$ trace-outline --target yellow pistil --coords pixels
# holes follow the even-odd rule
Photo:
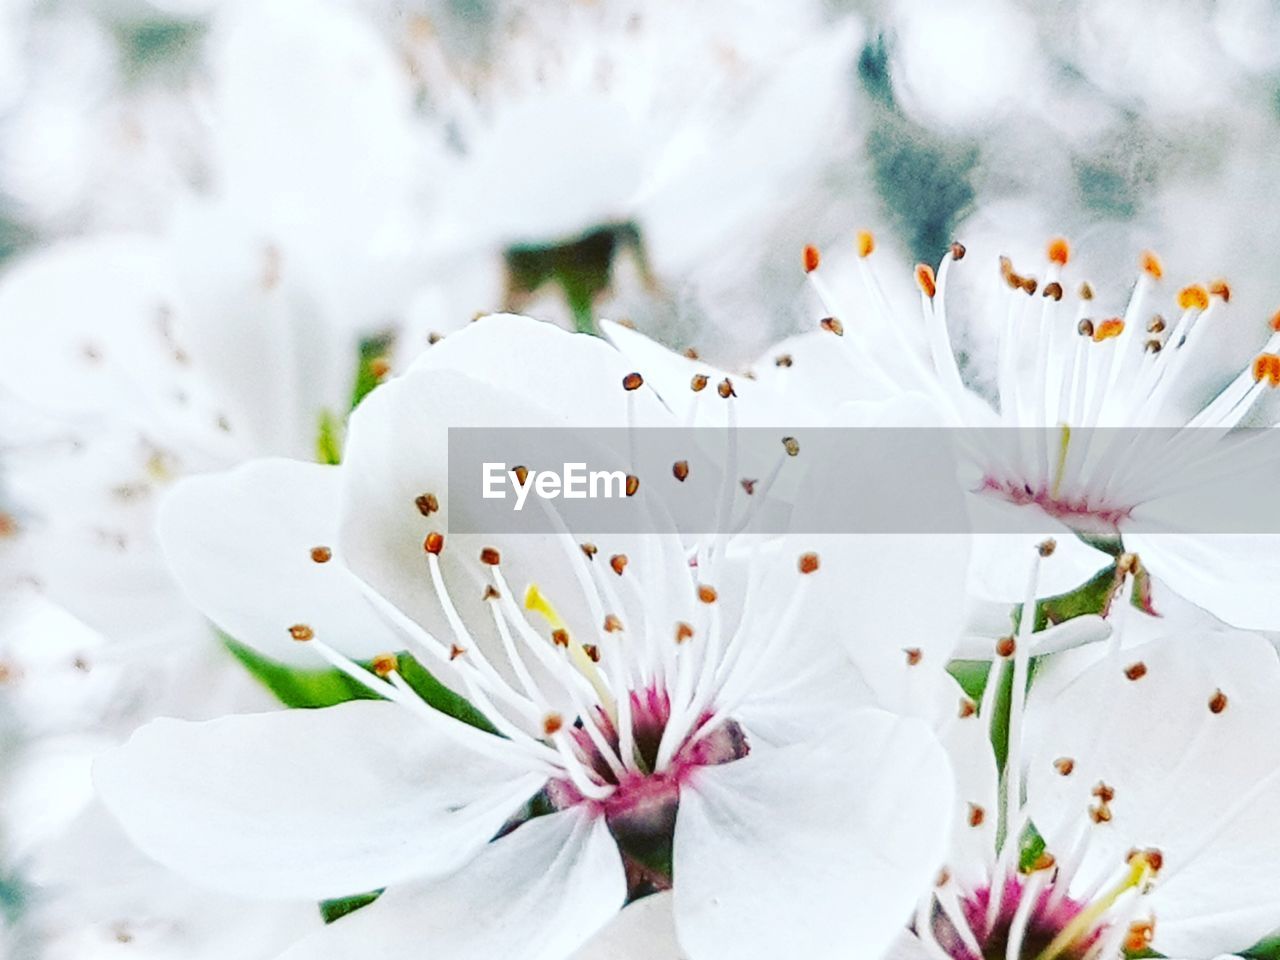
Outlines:
[[[566,646],[571,664],[590,682],[600,702],[612,721],[617,724],[616,704],[595,662],[580,643],[571,642]],[[555,631],[568,631],[567,625],[551,603],[534,583],[530,583],[526,591],[524,602],[525,608],[542,616]]]
[[[1058,497],[1061,484],[1064,474],[1071,434],[1071,427],[1067,424],[1061,424],[1059,449],[1052,487],[1051,496],[1056,499]]]
[[[1096,899],[1065,926],[1034,960],[1054,960],[1081,939],[1087,937],[1101,919],[1125,893],[1132,889],[1144,887],[1154,876],[1158,868],[1151,857],[1145,852],[1135,852],[1128,861],[1128,872],[1116,885]]]

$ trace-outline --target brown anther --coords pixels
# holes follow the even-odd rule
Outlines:
[[[513,467],[511,472],[515,474],[518,482],[522,487],[527,484],[529,472],[527,467],[523,465],[518,465]]]
[[[568,631],[563,628],[557,628],[552,630],[551,635],[552,642],[557,646],[564,648],[568,648],[570,640]]]
[[[617,575],[621,576],[627,565],[628,561],[628,557],[624,554],[615,554],[610,559],[610,566]]]
[[[958,241],[953,241],[949,249],[950,254],[953,261],[958,261],[963,260],[967,252],[966,247]]]
[[[793,366],[793,357],[789,354],[781,354],[776,357],[774,361],[777,367],[786,368]]]
[[[697,596],[700,601],[705,604],[709,604],[713,603],[717,600],[718,594],[715,588],[706,584],[699,584],[697,590]]]
[[[1210,295],[1218,297],[1225,303],[1229,302],[1231,297],[1231,290],[1229,285],[1223,278],[1210,282],[1209,289]]]
[[[427,339],[428,345],[434,346],[444,338],[444,334],[437,332],[429,332]]]
[[[1145,352],[1155,355],[1161,352],[1164,346],[1163,341],[1153,338],[1147,340],[1144,345]]]
[[[599,647],[594,644],[582,644],[582,650],[593,663],[599,663],[601,658]]]
[[[590,560],[594,559],[594,558],[598,552],[598,548],[595,544],[588,542],[580,544],[580,548],[585,556]]]
[[[604,631],[608,633],[619,632],[624,629],[621,620],[614,614],[610,613],[605,616],[603,626]]]
[[[1027,277],[1022,279],[1021,286],[1023,291],[1029,296],[1033,296],[1036,292],[1038,288],[1038,281],[1033,277]]]
[[[1058,303],[1063,298],[1064,292],[1061,284],[1055,281],[1046,285],[1042,292],[1042,296]]]
[[[563,726],[563,717],[558,713],[553,712],[547,714],[543,719],[543,730],[545,735],[549,737],[553,736],[559,732]]]
[[[687,460],[681,460],[674,463],[672,469],[673,476],[679,481],[682,482],[686,480],[689,474],[689,465]]]
[[[916,282],[924,296],[931,299],[936,295],[936,278],[932,267],[927,264],[917,264],[914,274]]]
[[[717,388],[718,395],[723,399],[728,399],[731,397],[736,397],[736,393],[732,381],[727,377],[718,383]]]
[[[942,868],[935,879],[935,887],[943,887],[950,881],[951,877],[950,871],[945,868]]]
[[[493,584],[487,584],[482,597],[483,600],[493,600],[500,599],[500,593]]]
[[[1119,336],[1124,330],[1125,325],[1123,320],[1119,318],[1109,318],[1098,324],[1093,333],[1092,338],[1094,342],[1102,342]]]
[[[806,273],[811,273],[820,267],[821,258],[820,253],[817,247],[812,245],[806,245],[803,249],[803,268]]]
[[[1268,353],[1264,353],[1255,358],[1252,369],[1255,381],[1260,383],[1265,380],[1272,387],[1280,386],[1280,355]]]
[[[755,487],[758,481],[755,479],[744,478],[740,480],[740,484],[745,492],[748,496],[753,495]]]
[[[985,820],[986,811],[983,807],[973,803],[968,803],[968,822],[970,826],[975,828],[981,826]]]
[[[1178,293],[1177,302],[1179,309],[1203,311],[1209,307],[1209,293],[1203,285],[1194,284],[1184,288]]]
[[[821,319],[820,324],[821,329],[827,332],[835,334],[837,336],[843,336],[844,330],[842,322],[838,319],[834,317],[829,316]]]
[[[1054,769],[1062,776],[1068,776],[1074,771],[1075,763],[1074,759],[1069,757],[1059,757],[1053,761]]]
[[[332,558],[332,550],[327,546],[316,546],[310,549],[310,557],[313,562],[320,564],[329,562]]]
[[[1080,320],[1077,326],[1077,331],[1079,335],[1092,338],[1096,329],[1091,319],[1085,318]]]
[[[1057,546],[1056,540],[1050,538],[1043,541],[1037,545],[1037,551],[1040,557],[1047,558],[1053,555]]]
[[[795,437],[788,436],[783,438],[781,442],[788,456],[792,457],[796,457],[800,451],[800,447],[798,441]]]
[[[700,359],[700,353],[695,347],[689,346],[683,352],[683,356],[691,360],[696,360]]]
[[[1141,269],[1155,280],[1159,280],[1163,278],[1164,270],[1162,262],[1158,256],[1153,251],[1145,251],[1141,256],[1140,263]]]
[[[449,660],[451,661],[455,660],[464,654],[467,651],[456,643],[451,645],[449,656]]]
[[[438,555],[442,552],[444,544],[444,536],[438,532],[430,532],[424,540],[424,548],[427,553],[434,555]]]
[[[675,643],[682,644],[694,636],[694,632],[693,627],[688,623],[681,621],[676,624],[675,635]]]
[[[300,623],[289,626],[288,631],[292,639],[299,642],[305,642],[314,639],[314,631],[309,625]]]
[[[1047,255],[1050,262],[1063,266],[1067,264],[1070,258],[1070,246],[1068,242],[1065,238],[1058,237],[1050,241],[1047,250]]]
[[[920,648],[913,647],[904,649],[907,666],[916,666],[922,661],[922,652]]]
[[[818,570],[820,565],[820,560],[818,554],[814,552],[806,552],[801,555],[798,561],[798,568],[801,574],[811,574]]]
[[[627,474],[625,482],[625,493],[627,497],[633,497],[638,491],[640,484],[639,478],[631,474]]]
[[[435,494],[431,493],[424,493],[415,498],[414,504],[423,517],[428,517],[439,510],[439,503]]]
[[[385,357],[375,357],[369,361],[368,367],[371,374],[375,380],[381,381],[391,372],[391,363],[389,359]]]
[[[1016,639],[1011,635],[998,638],[995,648],[997,656],[1007,659],[1015,654],[1016,650]]]
[[[1154,334],[1162,333],[1166,328],[1166,322],[1162,316],[1158,315],[1154,315],[1148,323],[1146,327],[1147,332]]]
[[[700,392],[708,386],[709,378],[704,374],[695,374],[691,380],[691,389],[695,392]]]
[[[870,231],[863,230],[857,232],[856,239],[856,248],[859,257],[864,259],[870,256],[876,250],[876,242],[874,236]]]
[[[1144,662],[1139,661],[1127,666],[1124,670],[1124,674],[1127,679],[1131,681],[1137,681],[1143,678],[1147,673],[1147,667]]]
[[[1091,790],[1091,796],[1097,798],[1101,803],[1108,804],[1114,800],[1115,796],[1115,789],[1103,781],[1099,781]]]
[[[397,655],[391,654],[381,654],[374,657],[371,663],[371,667],[374,673],[380,678],[385,679],[390,674],[398,671],[399,664]]]
[[[1044,871],[1052,869],[1056,864],[1056,859],[1052,854],[1047,851],[1042,851],[1039,855],[1029,866],[1028,873],[1032,873]]]
[[[1269,324],[1270,328],[1275,332],[1280,332],[1280,311],[1276,311],[1270,319]]]
[[[959,704],[958,718],[965,719],[975,716],[977,712],[977,707],[974,701],[966,697],[961,697]]]
[[[643,385],[644,381],[640,373],[636,372],[630,372],[622,380],[623,389],[629,392],[637,390]]]
[[[1208,702],[1210,712],[1214,714],[1221,714],[1226,708],[1228,704],[1228,697],[1218,688]]]
[[[1100,824],[1110,822],[1112,818],[1112,814],[1108,805],[1104,802],[1088,807],[1089,816],[1095,824]]]
[[[1009,257],[1005,256],[999,256],[999,267],[1001,276],[1010,287],[1015,289],[1021,287],[1021,279],[1016,273]]]
[[[1079,287],[1078,294],[1081,300],[1088,301],[1094,299],[1095,294],[1094,289],[1088,281],[1083,281]]]
[[[483,547],[480,553],[480,559],[482,563],[491,566],[496,566],[500,564],[501,560],[500,552],[496,548],[490,547]]]
[[[1154,938],[1155,926],[1153,919],[1131,922],[1124,941],[1124,951],[1130,954],[1148,951]]]

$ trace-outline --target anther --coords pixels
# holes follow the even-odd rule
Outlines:
[[[696,360],[700,359],[700,352],[695,348],[691,346],[683,350],[683,354],[687,359]]]
[[[1058,237],[1050,241],[1047,250],[1047,255],[1050,262],[1063,266],[1067,264],[1070,258],[1070,246],[1068,242],[1065,238]]]
[[[442,534],[438,532],[430,532],[424,540],[424,549],[428,554],[438,555],[442,552],[444,544],[444,538]]]
[[[614,614],[607,614],[604,619],[603,627],[605,631],[609,633],[618,632],[623,630],[623,625],[620,619]]]
[[[643,379],[640,373],[636,372],[630,372],[622,380],[623,389],[629,392],[637,390],[643,385]]]
[[[687,460],[681,460],[674,463],[672,469],[673,476],[679,481],[682,482],[686,480],[689,474],[689,465]]]
[[[390,372],[391,368],[391,364],[389,359],[385,357],[376,357],[369,361],[369,371],[375,380],[381,382]]]
[[[528,468],[523,465],[518,465],[512,468],[512,472],[516,475],[516,479],[521,486],[525,486],[528,481]]]
[[[1278,311],[1270,317],[1269,325],[1274,332],[1280,332],[1280,311]]]
[[[1013,656],[1016,651],[1016,643],[1015,638],[1011,635],[1007,635],[997,640],[995,649],[998,656],[1006,659]]]
[[[594,543],[587,542],[580,544],[580,548],[585,556],[590,560],[594,559],[594,558],[598,552],[598,548]]]
[[[1042,296],[1057,302],[1062,300],[1064,293],[1062,285],[1058,282],[1054,281],[1046,285],[1042,292]]]
[[[1078,292],[1080,299],[1086,301],[1091,301],[1095,295],[1094,289],[1088,281],[1083,281],[1080,286]]]
[[[599,663],[601,658],[599,647],[594,644],[582,644],[582,650],[593,663]]]
[[[1127,679],[1135,682],[1143,678],[1147,673],[1147,667],[1144,662],[1138,661],[1126,667],[1123,673]]]
[[[705,604],[710,604],[716,601],[718,594],[715,588],[705,584],[700,584],[697,589],[697,595],[699,600]]]
[[[875,251],[876,243],[874,236],[870,231],[863,230],[858,232],[856,238],[856,244],[858,256],[864,259],[870,256]]]
[[[1054,769],[1062,776],[1068,776],[1073,772],[1075,765],[1074,759],[1069,757],[1059,757],[1053,761]]]
[[[1100,824],[1110,822],[1112,818],[1112,814],[1108,805],[1104,802],[1094,806],[1090,806],[1088,811],[1091,819],[1095,824]]]
[[[453,661],[464,654],[467,651],[462,647],[455,643],[450,646],[449,660]]]
[[[1092,335],[1094,342],[1102,342],[1117,337],[1123,332],[1125,325],[1123,320],[1119,318],[1111,318],[1103,321],[1097,326]]]
[[[436,332],[430,332],[427,338],[428,345],[434,346],[444,338],[444,334]]]
[[[638,491],[640,483],[639,478],[631,474],[627,474],[625,482],[625,492],[626,496],[631,497],[635,495]]]
[[[842,322],[838,319],[834,317],[829,316],[823,318],[820,322],[820,326],[823,330],[834,334],[837,336],[843,336],[844,330]]]
[[[439,509],[439,503],[435,494],[431,493],[425,493],[415,498],[415,505],[422,516],[429,517]]]
[[[1178,292],[1177,303],[1181,310],[1192,310],[1205,311],[1209,305],[1209,292],[1201,285],[1189,285]]]
[[[1029,296],[1031,296],[1035,294],[1038,287],[1038,281],[1033,277],[1027,277],[1022,279],[1021,286],[1023,291]]]
[[[490,547],[483,547],[480,553],[480,559],[482,563],[491,566],[496,566],[500,564],[501,560],[500,552],[496,548]]]
[[[482,598],[484,600],[493,600],[500,599],[500,593],[494,585],[488,584],[485,588]]]
[[[905,659],[908,666],[916,666],[922,661],[922,652],[920,648],[904,648]]]
[[[386,679],[389,674],[398,671],[399,666],[398,657],[393,654],[381,654],[374,657],[371,663],[371,667],[373,671],[379,678]]]
[[[292,639],[299,642],[306,642],[314,639],[314,631],[309,625],[300,623],[289,626],[288,631]]]
[[[1261,382],[1265,379],[1271,387],[1280,386],[1280,355],[1265,353],[1255,358],[1252,369],[1255,382]]]
[[[568,648],[570,640],[569,632],[563,628],[557,628],[552,630],[551,635],[552,642],[557,646],[564,648]]]
[[[1056,866],[1056,857],[1047,851],[1042,851],[1039,855],[1028,867],[1027,874],[1049,870]]]
[[[973,803],[968,803],[968,822],[970,826],[976,828],[982,825],[985,820],[986,813],[983,807]]]
[[[1147,332],[1154,334],[1162,333],[1166,328],[1166,323],[1163,317],[1159,315],[1155,315],[1148,323],[1146,328]]]
[[[1158,256],[1153,251],[1145,251],[1141,256],[1140,263],[1141,269],[1155,280],[1159,280],[1163,278],[1164,270],[1162,262]]]
[[[701,392],[707,385],[710,379],[704,374],[695,374],[691,380],[691,389],[695,392]]]
[[[1057,545],[1055,539],[1049,538],[1037,545],[1037,550],[1040,557],[1045,558],[1052,556],[1056,549]]]
[[[775,358],[775,366],[782,368],[790,368],[793,364],[793,357],[789,354],[781,354]]]
[[[1153,338],[1147,340],[1144,345],[1145,352],[1152,354],[1159,354],[1163,349],[1164,344],[1161,340]]]
[[[1115,797],[1115,789],[1103,781],[1099,781],[1091,790],[1091,795],[1099,800],[1099,802],[1106,804],[1112,802]]]
[[[800,451],[798,440],[794,437],[789,436],[782,438],[782,444],[788,456],[792,457],[796,457]]]
[[[332,550],[327,546],[316,546],[310,549],[310,557],[313,562],[320,564],[329,562],[332,558]]]
[[[728,399],[731,397],[736,397],[736,393],[732,382],[730,378],[726,377],[717,385],[717,393],[723,399]]]
[[[965,719],[975,716],[977,712],[977,707],[974,701],[966,697],[962,697],[959,703],[958,718]]]
[[[1092,338],[1095,330],[1093,322],[1089,318],[1084,318],[1077,324],[1077,331],[1079,335]]]
[[[812,245],[806,245],[803,250],[803,265],[805,273],[811,273],[820,267],[821,258],[820,253],[817,247]]]
[[[1228,697],[1218,688],[1208,702],[1210,712],[1214,714],[1221,714],[1226,708],[1228,704]]]
[[[798,564],[798,568],[801,574],[811,574],[818,570],[820,565],[820,560],[818,554],[814,552],[806,552],[799,557]]]
[[[953,241],[950,247],[950,254],[953,261],[958,261],[963,260],[967,252],[966,247],[958,241]]]
[[[748,496],[753,495],[755,487],[758,481],[756,479],[744,478],[740,480],[740,484],[744,491]]]
[[[1125,937],[1124,948],[1127,954],[1142,953],[1148,950],[1154,939],[1155,924],[1153,919],[1132,922]]]
[[[1229,285],[1224,279],[1219,279],[1210,283],[1209,288],[1210,295],[1218,297],[1225,303],[1229,302],[1231,297],[1231,290]]]
[[[628,557],[624,554],[615,554],[610,559],[610,566],[617,575],[621,576],[627,565],[628,561]]]
[[[935,887],[943,887],[951,880],[951,872],[945,868],[942,868],[935,879]]]
[[[918,264],[915,269],[915,279],[922,292],[927,298],[932,299],[936,293],[936,278],[932,267],[927,264]]]
[[[675,635],[675,643],[682,644],[694,636],[694,631],[691,625],[682,621],[676,624]]]
[[[558,713],[553,712],[545,715],[542,722],[544,734],[549,737],[553,736],[561,730],[563,726],[563,717]]]

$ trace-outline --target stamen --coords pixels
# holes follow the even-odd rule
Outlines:
[[[300,623],[289,626],[288,631],[292,639],[299,642],[307,642],[313,640],[315,635],[313,630],[309,625]]]
[[[640,373],[636,372],[626,374],[622,381],[623,389],[629,392],[637,390],[643,385],[644,381]]]
[[[687,459],[674,462],[672,470],[673,475],[679,482],[684,482],[687,478],[689,474],[689,465]]]
[[[1066,266],[1070,258],[1070,247],[1068,241],[1064,238],[1059,237],[1054,239],[1048,244],[1047,255],[1050,262],[1056,264],[1061,267]]]
[[[1206,311],[1209,305],[1209,293],[1204,286],[1196,284],[1188,286],[1179,291],[1176,301],[1181,310],[1189,310]]]
[[[803,249],[803,266],[804,270],[807,274],[816,271],[820,265],[821,261],[820,253],[817,247],[812,245],[806,245]]]
[[[1208,704],[1210,712],[1216,715],[1222,713],[1226,708],[1228,704],[1228,698],[1219,688],[1209,700]]]
[[[1280,354],[1264,353],[1256,357],[1253,363],[1252,370],[1255,382],[1260,383],[1265,380],[1269,386],[1274,387],[1280,386]]]
[[[332,549],[326,546],[314,546],[310,552],[310,556],[313,562],[320,564],[329,562],[332,558]]]
[[[842,322],[838,319],[831,316],[821,318],[820,325],[821,329],[839,336],[844,336],[844,328]]]
[[[611,568],[618,576],[622,575],[628,563],[628,557],[624,554],[616,554],[611,557],[609,563]]]
[[[869,257],[876,250],[876,242],[874,236],[870,231],[862,230],[857,233],[856,238],[856,244],[858,256],[863,259]]]
[[[806,552],[801,555],[798,561],[798,568],[801,574],[811,574],[817,571],[820,565],[820,559],[817,553],[813,552]]]
[[[444,536],[438,532],[430,532],[424,540],[424,548],[427,553],[434,556],[438,556],[442,552],[444,545]]]
[[[937,286],[935,274],[933,268],[927,264],[918,264],[915,269],[915,276],[916,282],[925,298],[932,300],[937,292]]]

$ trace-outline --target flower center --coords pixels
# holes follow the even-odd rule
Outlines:
[[[1052,883],[1031,896],[1025,923],[1018,915],[1024,896],[1031,894],[1026,878],[1020,876],[1009,879],[997,893],[989,885],[979,889],[961,900],[964,921],[972,935],[968,942],[950,916],[942,910],[936,911],[933,918],[933,934],[948,956],[960,960],[1007,960],[1011,940],[1016,942],[1016,951],[1011,955],[1019,960],[1037,960],[1059,935],[1083,914],[1086,906],[1066,896],[1057,896]],[[1094,925],[1072,940],[1058,955],[1063,960],[1081,960],[1102,934],[1104,928]],[[990,920],[993,894],[1000,900]],[[976,955],[971,948],[975,940],[982,953]]]

